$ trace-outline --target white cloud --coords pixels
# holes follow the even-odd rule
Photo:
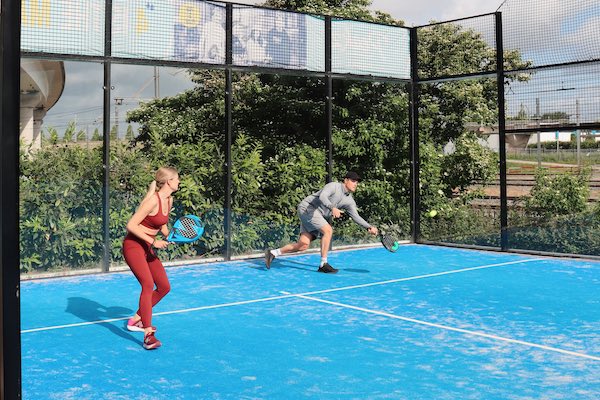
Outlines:
[[[424,0],[416,1],[380,0],[374,0],[370,9],[387,12],[397,19],[404,20],[407,26],[416,26],[426,24],[432,20],[441,21],[448,20],[482,14],[496,11],[501,2],[498,0],[493,1],[487,0]]]
[[[502,2],[502,0],[429,0],[411,1],[389,0],[373,0],[370,9],[374,10],[386,12],[396,19],[404,20],[407,26],[414,26],[427,24],[431,20],[440,21],[472,16],[496,11]],[[262,0],[231,0],[236,3],[253,4],[257,5],[263,2]]]
[[[551,63],[578,61],[575,57],[585,59],[599,57],[597,41],[592,39],[600,35],[600,3],[596,0],[580,0],[568,3],[561,0],[547,0],[543,3],[539,1],[524,1],[508,0],[506,4],[502,9],[503,15],[504,43],[506,48],[519,48],[526,57],[532,57],[537,65]]]

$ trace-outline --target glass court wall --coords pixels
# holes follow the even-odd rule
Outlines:
[[[417,28],[418,111],[419,171],[419,216],[420,238],[425,241],[475,246],[500,247],[500,172],[497,123],[498,119],[498,91],[495,74],[497,62],[495,14]]]
[[[324,118],[325,102],[325,88],[323,78],[306,73],[310,71],[324,71],[324,40],[325,20],[318,16],[240,6],[235,5],[232,14],[232,55],[233,63],[251,69],[268,68],[278,73],[255,73],[239,71],[233,75],[232,162],[232,234],[231,243],[233,256],[263,254],[265,249],[277,248],[297,240],[299,233],[299,223],[296,207],[303,198],[326,183],[325,156],[326,127]]]
[[[235,87],[235,101],[233,125],[235,134],[233,144],[232,226],[234,235],[232,240],[233,254],[240,255],[261,253],[268,248],[278,248],[298,239],[300,225],[297,213],[297,206],[304,197],[320,189],[326,182],[326,171],[325,122],[323,117],[325,106],[323,78],[260,74],[236,74]]]
[[[508,219],[508,248],[520,251],[599,256],[600,220],[598,216],[598,136],[600,121],[600,99],[598,94],[600,47],[597,40],[590,39],[600,34],[600,27],[597,22],[600,11],[597,1],[587,0],[569,3],[553,2],[545,4],[541,19],[539,3],[513,0],[505,4],[501,9],[504,23],[504,45],[506,53],[519,53],[529,67],[506,72],[506,80],[512,83],[506,86],[506,132]]]
[[[334,145],[330,111],[333,76],[341,83],[347,77],[369,75],[374,94],[390,93],[410,79],[409,32],[403,28],[220,2],[164,0],[141,2],[134,0],[114,0],[108,9],[102,0],[79,3],[58,0],[40,8],[37,2],[23,1],[23,61],[37,59],[96,65],[95,84],[91,74],[75,81],[88,92],[73,92],[69,83],[81,76],[67,72],[59,102],[77,94],[97,104],[83,120],[82,110],[65,132],[52,133],[53,143],[67,143],[74,134],[77,150],[85,158],[73,161],[71,170],[44,169],[49,174],[56,173],[56,181],[72,174],[77,187],[73,208],[86,217],[75,221],[73,212],[65,217],[76,229],[48,222],[49,211],[23,203],[23,226],[44,227],[68,236],[73,249],[54,258],[38,256],[41,234],[22,230],[23,272],[42,273],[63,270],[78,273],[94,268],[102,271],[125,268],[120,251],[126,224],[145,193],[156,168],[169,164],[179,169],[182,181],[170,220],[187,213],[200,215],[206,224],[206,232],[201,241],[193,245],[173,247],[160,253],[164,263],[255,254],[297,239],[299,226],[295,209],[300,200],[353,166],[342,144]],[[407,158],[396,164],[394,150],[386,155],[387,172],[363,160],[358,166],[372,188],[356,194],[363,212],[378,226],[380,216],[398,199],[371,195],[397,183],[404,202],[409,189]],[[380,120],[395,125],[388,129],[407,143],[406,111],[398,108]],[[23,161],[22,189],[33,193],[43,186],[31,172],[37,168]],[[361,232],[356,236],[350,227],[340,226],[338,245],[375,240]],[[369,110],[365,109],[350,117],[373,127],[380,119],[369,119]],[[403,233],[407,235],[407,204],[390,208],[403,211],[393,218],[404,223]],[[93,193],[83,196],[82,189],[90,179],[95,183]],[[69,113],[78,113],[77,101],[65,105]],[[399,104],[405,108],[406,93],[398,89]],[[46,201],[61,205],[61,191]],[[385,177],[402,170],[393,184]],[[349,147],[369,147],[370,143],[348,143]],[[94,211],[86,202],[89,197],[97,202]],[[377,76],[390,82],[378,87]],[[35,264],[40,258],[48,258],[46,264]]]
[[[361,217],[372,225],[401,240],[410,240],[410,154],[408,120],[408,93],[405,85],[393,83],[336,79],[333,83],[333,181],[342,181],[347,171],[356,171],[362,179],[353,195]],[[369,235],[364,228],[357,224],[345,212],[339,220],[334,221],[334,245],[339,246],[378,242],[379,238]]]
[[[174,197],[172,220],[187,214],[201,215],[208,227],[201,241],[194,244],[171,246],[160,251],[161,257],[172,262],[219,256],[222,249],[223,239],[223,150],[223,107],[201,109],[198,105],[205,99],[209,101],[223,92],[223,73],[204,74],[199,71],[182,68],[113,64],[112,68],[111,135],[110,213],[111,259],[115,267],[123,264],[121,248],[127,222],[145,196],[149,184],[154,178],[153,173],[162,166],[174,166],[180,173],[180,188]],[[219,83],[211,96],[210,91],[215,82]]]
[[[408,29],[363,22],[334,19],[332,23],[332,70],[338,74],[379,76],[384,79],[358,79],[346,78],[334,79],[332,83],[332,181],[342,181],[347,171],[356,171],[363,178],[353,196],[360,216],[371,225],[401,240],[410,239],[410,158],[407,85],[397,79],[410,80],[410,34]],[[365,228],[354,222],[345,212],[340,219],[333,222],[334,230],[334,247],[378,242],[379,238],[368,234]]]
[[[102,267],[102,189],[103,185],[102,144],[102,64],[90,62],[78,62],[33,58],[21,60],[20,159],[20,219],[21,273],[26,275],[75,269],[99,272]]]

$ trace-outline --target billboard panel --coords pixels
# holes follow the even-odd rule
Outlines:
[[[225,6],[218,3],[178,0],[113,0],[112,54],[114,57],[164,60],[221,64],[225,63]]]
[[[302,69],[316,71],[324,71],[324,19],[309,15],[273,10],[261,9],[241,6],[233,8],[233,61],[234,65],[251,66],[261,66],[273,68],[294,69]]]
[[[332,71],[338,73],[364,75],[410,79],[410,37],[409,30],[404,28],[356,21],[340,20],[332,20]]]
[[[29,52],[44,52],[49,53],[100,56],[104,55],[105,0],[22,0],[21,23],[21,50]]]

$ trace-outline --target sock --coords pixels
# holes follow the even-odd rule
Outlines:
[[[318,267],[322,267],[326,262],[327,264],[327,258],[325,257],[326,258],[321,258],[320,266]]]
[[[275,257],[277,257],[281,255],[282,253],[281,254],[281,249],[274,249],[276,250],[271,250],[270,253]]]

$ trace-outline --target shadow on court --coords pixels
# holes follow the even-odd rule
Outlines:
[[[271,265],[271,269],[284,268],[290,268],[308,271],[311,272],[316,272],[317,268],[312,264],[305,263],[291,260],[291,259],[282,258],[278,258],[273,261]],[[251,268],[263,270],[267,270],[265,264],[264,259],[260,257],[260,259],[247,260],[248,263],[253,265]]]
[[[106,319],[125,318],[133,314],[133,310],[123,307],[106,307],[94,301],[80,297],[70,297],[65,311],[79,318],[84,321],[90,322],[98,322],[98,324],[105,327],[114,334],[123,338],[134,342],[139,345],[143,341],[135,339],[129,332],[122,329],[109,322],[99,322]]]
[[[318,273],[318,265],[312,264],[296,261],[290,258],[278,258],[273,261],[271,265],[271,269],[282,268],[287,268],[301,270]],[[266,267],[263,259],[254,259],[252,260],[248,260],[248,263],[254,265],[250,268],[266,270]],[[351,268],[346,268],[340,267],[340,272],[363,273],[370,273],[370,270],[365,269]]]

